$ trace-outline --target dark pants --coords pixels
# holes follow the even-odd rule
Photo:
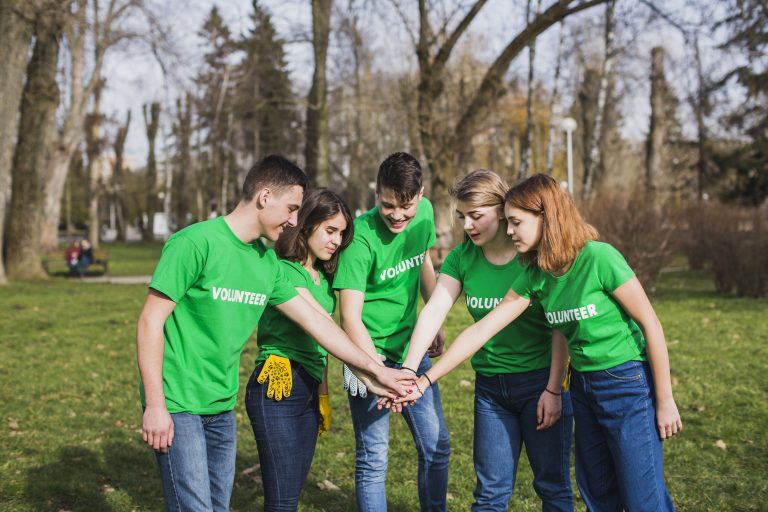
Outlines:
[[[291,395],[278,401],[266,397],[268,380],[261,384],[255,381],[262,368],[263,363],[257,366],[249,380],[246,391],[246,407],[257,444],[264,490],[264,511],[297,511],[302,486],[308,475],[316,446],[319,417],[318,389],[319,383],[297,364],[292,367],[292,388]]]

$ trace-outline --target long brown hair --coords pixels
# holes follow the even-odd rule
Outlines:
[[[552,177],[542,174],[536,174],[513,186],[506,194],[505,201],[507,205],[527,211],[541,217],[542,223],[542,235],[536,249],[520,255],[521,260],[532,264],[549,273],[558,272],[570,265],[575,259],[579,252],[589,240],[597,240],[599,235],[596,229],[585,221],[568,193],[564,191]]]
[[[352,242],[354,228],[351,215],[347,206],[337,194],[325,188],[317,188],[307,192],[298,213],[297,223],[295,227],[288,228],[279,237],[275,245],[275,251],[279,257],[288,260],[303,263],[307,260],[309,254],[308,239],[321,223],[341,212],[348,226],[342,233],[342,238],[340,246],[328,261],[318,261],[318,265],[325,274],[332,276],[335,272],[337,267],[339,254]]]

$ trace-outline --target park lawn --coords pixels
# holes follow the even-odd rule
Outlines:
[[[146,292],[145,286],[93,284],[60,278],[42,282],[21,282],[0,288],[0,400],[2,415],[0,454],[0,511],[97,511],[162,510],[162,498],[152,453],[141,442],[134,341],[135,322]],[[768,421],[766,365],[768,338],[768,301],[718,297],[704,274],[684,272],[665,275],[658,285],[655,306],[668,335],[675,394],[685,425],[685,432],[665,445],[667,481],[678,511],[765,510],[768,494],[767,481],[768,439],[763,430]],[[320,440],[302,500],[301,511],[354,511],[354,440],[346,400],[340,389],[340,365],[334,360],[331,369],[331,399],[334,417],[330,433]],[[472,403],[474,374],[466,363],[440,382],[452,446],[449,489],[449,510],[469,510],[475,480],[472,462]],[[391,511],[418,511],[415,452],[404,420],[395,417],[392,422],[388,491]],[[238,404],[238,462],[232,509],[241,511],[261,509],[258,457],[241,398]],[[150,274],[161,246],[160,245],[110,247],[110,268],[121,274]],[[511,510],[541,510],[531,486],[531,471],[523,456]],[[462,303],[454,307],[445,330],[450,340],[470,321]],[[255,359],[255,342],[250,341],[241,363],[243,388]],[[340,490],[320,490],[326,480]]]

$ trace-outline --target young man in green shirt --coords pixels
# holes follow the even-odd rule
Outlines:
[[[434,217],[431,203],[423,197],[422,174],[418,160],[406,153],[395,153],[387,158],[380,166],[377,178],[377,206],[356,219],[353,243],[341,254],[333,285],[340,290],[340,307],[343,327],[353,341],[373,357],[380,358],[386,367],[401,368],[416,320],[419,290],[427,301],[437,281],[428,249],[435,243]],[[349,401],[356,438],[356,490],[358,509],[364,512],[386,510],[385,480],[388,460],[389,410],[378,408],[376,399],[358,386],[354,374],[345,371],[345,385],[350,391]],[[448,432],[443,415],[439,387],[433,385],[414,406],[403,410],[403,415],[412,433],[418,454],[418,482],[421,510],[442,511],[446,509],[448,466],[450,447]],[[429,356],[425,355],[417,368],[402,368],[415,374],[421,374],[431,367]]]
[[[351,343],[342,330],[303,299],[285,277],[274,252],[260,241],[260,236],[275,241],[286,226],[294,225],[308,179],[303,171],[283,157],[272,155],[261,160],[246,176],[240,203],[230,215],[191,225],[169,238],[149,286],[149,293],[139,318],[137,329],[138,362],[141,375],[141,398],[143,409],[142,439],[156,450],[167,510],[228,511],[235,470],[236,431],[233,411],[238,390],[240,353],[268,304],[274,306],[304,329],[333,354],[351,363],[373,378],[372,384],[377,392],[387,395],[400,388],[400,374],[383,368]]]

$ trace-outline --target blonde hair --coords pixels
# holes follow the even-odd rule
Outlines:
[[[507,205],[533,213],[542,218],[542,237],[536,249],[520,255],[522,261],[530,263],[547,272],[552,273],[560,271],[572,263],[580,251],[589,240],[597,240],[599,235],[596,229],[585,221],[568,193],[563,190],[552,177],[542,174],[536,174],[513,186],[506,194],[505,201]]]
[[[493,171],[484,169],[479,169],[470,173],[455,184],[450,191],[450,195],[456,202],[461,201],[476,207],[483,207],[494,206],[503,208],[506,193],[509,187],[500,176]]]

